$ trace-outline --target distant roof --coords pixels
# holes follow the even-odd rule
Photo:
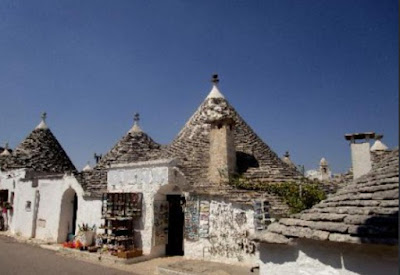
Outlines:
[[[388,148],[384,143],[383,144],[381,140],[376,140],[372,146],[371,146],[370,150],[371,152],[380,151],[384,151],[388,150]]]
[[[271,224],[265,232],[256,234],[253,238],[258,241],[270,243],[288,243],[293,238],[304,238],[317,240],[354,243],[373,243],[394,245],[398,243],[399,174],[399,152],[397,148],[386,155],[371,171],[327,198],[310,209],[289,218],[282,219],[278,222]]]
[[[288,151],[287,151],[282,159],[282,161],[291,167],[295,168],[296,169],[297,169],[295,164],[294,164],[290,158],[290,155]]]
[[[8,148],[6,148],[0,147],[0,168],[4,165],[11,156],[12,150]]]
[[[37,127],[29,134],[27,138],[18,145],[12,154],[2,166],[2,170],[7,170],[21,168],[25,168],[30,169],[36,172],[59,173],[72,172],[77,170],[58,141],[47,126],[45,127]],[[43,126],[43,120],[39,126]]]

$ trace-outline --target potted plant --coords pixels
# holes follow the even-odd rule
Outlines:
[[[78,226],[79,229],[76,237],[76,241],[78,241],[85,247],[90,246],[92,245],[94,240],[95,230],[96,226],[94,225],[90,227],[88,224],[83,224],[81,225],[83,226],[79,225]]]

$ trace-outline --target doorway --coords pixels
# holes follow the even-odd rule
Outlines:
[[[166,255],[171,256],[183,255],[184,251],[183,250],[183,236],[184,218],[184,214],[182,210],[182,206],[181,205],[182,199],[180,195],[167,195],[167,200],[169,204],[169,208],[168,231],[168,242],[166,246]]]
[[[8,190],[0,190],[0,203],[2,204],[3,202],[7,202],[8,200]]]
[[[78,199],[75,191],[70,187],[63,195],[61,202],[61,208],[59,220],[59,226],[58,231],[57,242],[60,243],[65,242],[67,239],[69,234],[75,235],[76,227],[77,214],[78,204]]]

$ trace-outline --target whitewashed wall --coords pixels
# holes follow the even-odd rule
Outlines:
[[[143,198],[142,215],[139,222],[139,229],[135,230],[135,242],[141,246],[145,255],[165,255],[165,245],[154,246],[154,200],[166,200],[165,194],[173,194],[175,185],[169,185],[169,182],[174,183],[174,174],[170,161],[151,161],[129,165],[120,165],[112,166],[107,175],[107,188],[109,192],[126,192],[143,193]]]
[[[4,172],[0,171],[0,190],[8,190],[8,197],[10,201],[11,194],[13,191],[15,197],[14,204],[14,208],[12,211],[8,211],[8,222],[10,231],[14,233],[15,232],[14,223],[14,214],[16,210],[16,202],[17,198],[16,193],[16,188],[17,184],[16,184],[21,178],[25,177],[25,170],[23,169],[19,169],[17,170]]]
[[[185,238],[184,246],[185,258],[214,261],[218,262],[238,264],[248,266],[252,266],[256,265],[258,258],[258,253],[254,242],[248,240],[247,236],[254,232],[254,212],[252,207],[246,207],[230,203],[223,200],[209,199],[206,197],[201,197],[199,201],[206,200],[210,201],[209,234],[208,238],[201,238],[197,241],[191,241]]]
[[[24,182],[20,181],[16,183],[15,198],[13,216],[13,223],[12,232],[15,234],[30,238],[34,236],[33,221],[35,210],[35,196],[36,190],[32,186],[32,181]],[[25,206],[28,201],[32,202],[30,210],[27,210]]]
[[[14,207],[11,218],[10,229],[11,233],[23,236],[28,238],[33,237],[55,243],[58,239],[62,197],[67,189],[71,188],[77,193],[78,201],[77,218],[76,225],[86,223],[99,227],[101,223],[101,200],[97,200],[83,199],[84,192],[81,186],[77,181],[75,177],[66,175],[59,179],[39,179],[37,187],[32,187],[32,181],[20,181],[25,175],[25,170],[16,170],[9,172],[0,172],[0,189],[5,189],[9,190],[9,198],[12,191],[15,192]],[[39,193],[39,199],[38,208],[35,210],[35,200],[37,190]],[[27,201],[31,201],[31,210],[27,211],[25,207]],[[60,239],[64,239],[63,235]]]
[[[77,218],[76,222],[77,226],[87,222],[90,226],[95,225],[99,227],[101,223],[101,200],[87,200],[83,199],[84,192],[80,184],[79,184],[74,176],[65,176],[61,179],[55,180],[49,180],[45,179],[39,181],[38,189],[40,193],[40,201],[38,215],[38,221],[36,229],[36,238],[54,242],[58,240],[60,242],[65,240],[66,236],[59,236],[58,237],[61,214],[61,208],[62,198],[65,192],[70,188],[76,192],[78,200]]]
[[[391,247],[378,245],[356,244],[325,242],[306,240],[299,240],[296,245],[284,245],[260,244],[260,274],[277,275],[283,274],[304,275],[326,274],[335,275],[348,275],[363,274],[367,275],[382,274],[398,274],[398,247]]]

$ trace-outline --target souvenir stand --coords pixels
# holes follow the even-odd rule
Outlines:
[[[139,250],[135,249],[133,244],[134,236],[134,227],[133,229],[134,220],[141,216],[142,208],[142,193],[105,193],[102,197],[102,219],[104,219],[104,224],[99,228],[104,229],[104,234],[100,235],[103,240],[103,247],[105,245],[112,255],[117,255],[120,257],[129,258],[127,257],[137,256]]]

